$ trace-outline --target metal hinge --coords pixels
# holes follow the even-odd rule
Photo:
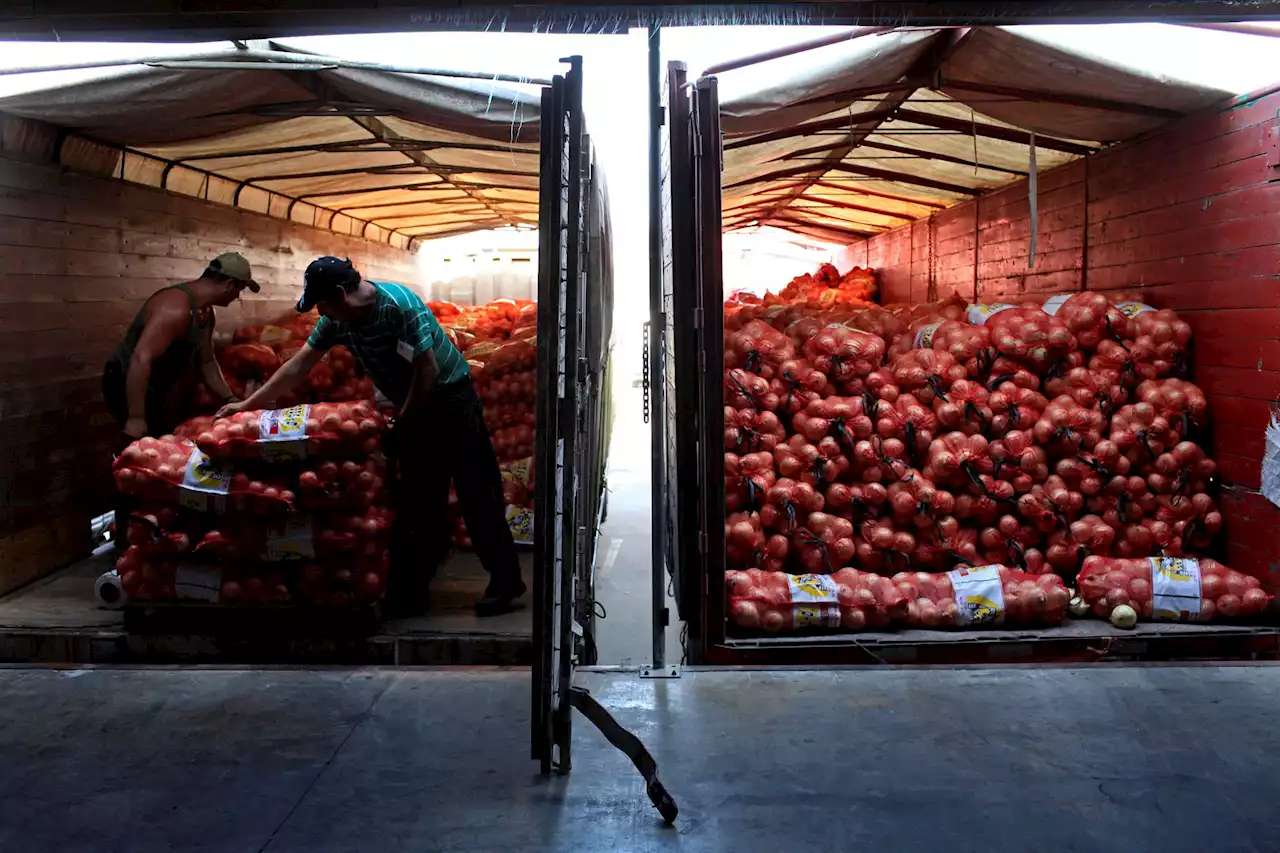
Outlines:
[[[707,533],[704,531],[699,533],[699,552],[705,555],[707,553],[709,544]]]
[[[1270,171],[1272,180],[1280,179],[1280,110],[1277,110],[1276,119],[1270,130],[1270,143],[1267,164]]]
[[[701,306],[695,309],[693,316],[695,329],[701,330],[703,327],[704,310]]]
[[[640,679],[679,679],[681,676],[679,664],[669,664],[659,668],[647,664],[641,666],[639,672]]]

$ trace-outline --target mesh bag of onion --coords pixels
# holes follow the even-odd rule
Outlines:
[[[1258,617],[1268,609],[1272,596],[1262,589],[1259,579],[1230,569],[1211,559],[1156,557],[1141,559],[1121,559],[1093,556],[1085,559],[1077,580],[1080,595],[1096,616],[1109,619],[1115,607],[1130,605],[1141,620],[1204,622]]]
[[[379,448],[379,438],[384,425],[383,419],[373,402],[359,401],[346,403],[327,403],[294,406],[286,409],[241,412],[231,417],[214,421],[207,431],[200,433],[195,440],[200,449],[214,459],[239,460],[259,459],[273,461],[314,457],[339,457],[371,454]]]
[[[145,437],[129,445],[114,463],[114,477],[119,492],[146,500],[180,505],[201,512],[221,513],[228,512],[282,513],[292,511],[297,496],[282,479],[251,479],[247,473],[233,471],[228,465],[213,460],[189,441],[166,436],[161,438]]]
[[[891,578],[908,602],[906,620],[910,626],[922,628],[976,628],[1012,625],[1055,625],[1064,621],[1069,600],[1069,594],[1061,579],[1055,574],[1032,574],[1000,565],[990,565],[974,568],[961,568],[942,574],[919,572],[901,572]]]
[[[775,632],[824,628],[856,631],[871,628],[882,628],[905,615],[906,599],[889,579],[880,575],[844,568],[830,575],[818,574],[795,575],[754,569],[726,572],[730,618],[741,627]]]

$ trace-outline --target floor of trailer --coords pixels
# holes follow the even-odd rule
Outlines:
[[[528,670],[0,670],[0,849],[147,853],[198,849],[207,853],[382,851],[735,851],[1057,851],[1161,850],[1170,853],[1272,851],[1280,828],[1274,793],[1280,785],[1279,667],[1270,665],[790,671],[687,671],[678,681],[642,681],[632,673],[580,673],[579,678],[653,753],[681,815],[672,829],[661,824],[634,769],[579,715],[573,721],[573,773],[541,779],[529,757],[529,677]]]
[[[291,644],[264,644],[255,637],[259,650],[253,653],[235,639],[169,634],[141,636],[126,632],[124,612],[99,608],[93,597],[94,579],[112,567],[112,551],[100,549],[99,553],[0,599],[0,660],[22,662],[112,663],[149,660],[217,661],[222,659],[261,662],[392,664],[464,664],[523,665],[532,662],[532,615],[526,595],[519,610],[481,620],[472,605],[483,594],[488,578],[473,552],[457,552],[442,566],[432,584],[431,610],[421,617],[384,621],[381,632],[368,638],[322,643],[303,639]],[[520,554],[525,583],[532,584],[532,552]]]

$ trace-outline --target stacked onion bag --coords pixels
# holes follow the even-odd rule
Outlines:
[[[1057,624],[1065,618],[1077,584],[1091,612],[1106,619],[1117,604],[1116,589],[1125,589],[1140,619],[1160,618],[1138,570],[1126,583],[1105,586],[1083,569],[1104,560],[1147,567],[1149,559],[1193,558],[1211,551],[1219,540],[1223,521],[1214,496],[1216,468],[1203,443],[1210,415],[1205,394],[1186,378],[1191,330],[1176,314],[1119,294],[1080,292],[1027,303],[971,305],[959,298],[908,306],[782,304],[736,297],[725,304],[724,394],[726,583],[729,619],[743,629],[771,631],[877,629],[896,625],[933,628]],[[1197,583],[1209,585],[1195,618],[1201,621],[1255,616],[1271,601],[1258,581],[1201,559]],[[1233,579],[1224,604],[1217,590],[1219,577]],[[989,603],[966,610],[969,592]]]

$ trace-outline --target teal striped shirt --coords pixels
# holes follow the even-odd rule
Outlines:
[[[384,396],[397,405],[402,405],[407,397],[412,377],[412,361],[429,350],[433,351],[439,370],[438,384],[446,385],[469,377],[470,369],[462,355],[450,341],[432,312],[419,296],[402,285],[382,282],[371,282],[377,290],[373,316],[367,322],[351,323],[322,317],[307,342],[312,348],[323,351],[340,344],[349,348],[360,365]]]

